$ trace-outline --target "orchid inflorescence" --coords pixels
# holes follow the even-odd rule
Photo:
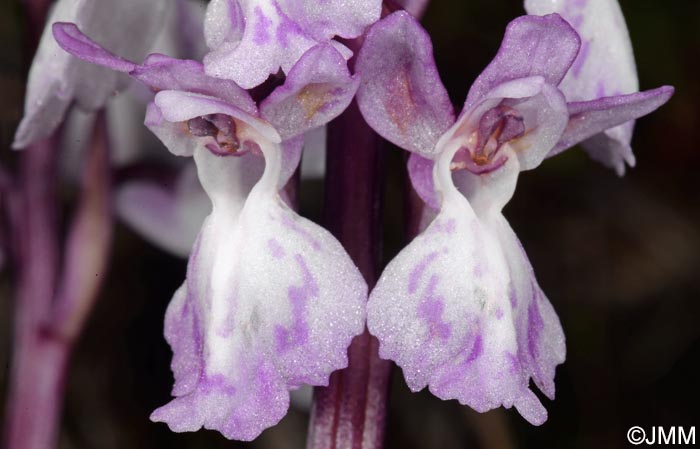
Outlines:
[[[529,382],[553,400],[556,367],[565,361],[565,336],[556,313],[539,285],[525,251],[501,210],[515,193],[518,175],[579,144],[594,159],[622,174],[636,162],[630,145],[634,121],[668,101],[674,89],[667,86],[639,93],[632,49],[620,8],[615,0],[524,0],[527,14],[510,21],[496,56],[472,84],[461,112],[456,116],[435,64],[430,37],[414,16],[426,6],[413,2],[382,4],[381,0],[211,0],[200,16],[183,1],[145,0],[59,0],[52,12],[31,68],[24,117],[15,137],[15,148],[25,148],[57,131],[72,103],[89,112],[104,108],[113,93],[128,86],[147,101],[144,124],[175,156],[192,157],[194,164],[184,164],[175,192],[164,194],[146,182],[126,184],[117,193],[117,213],[130,225],[176,255],[190,252],[186,278],[174,294],[165,316],[165,337],[172,349],[173,399],[150,416],[177,432],[215,429],[229,439],[251,440],[286,416],[292,392],[303,386],[327,386],[331,374],[348,366],[348,347],[365,329],[379,341],[379,357],[396,362],[413,392],[426,387],[440,399],[455,399],[481,413],[501,406],[514,407],[530,424],[541,425],[548,415]],[[294,192],[287,188],[300,164],[305,136],[340,116],[355,101],[366,123],[380,136],[410,153],[406,167],[413,187],[424,203],[419,234],[385,267],[375,286],[369,285],[339,241],[327,230],[294,211]],[[164,27],[174,27],[176,35],[192,35],[188,60],[149,51]],[[181,17],[166,26],[157,18],[174,8]]]

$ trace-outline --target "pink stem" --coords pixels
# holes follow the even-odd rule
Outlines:
[[[82,190],[78,209],[70,228],[64,267],[58,289],[57,282],[58,237],[55,222],[55,149],[50,140],[41,142],[26,149],[23,155],[23,182],[20,201],[23,214],[14,224],[13,232],[20,242],[18,257],[20,275],[15,313],[13,354],[4,443],[8,449],[50,449],[56,446],[62,406],[66,372],[74,343],[95,299],[106,263],[111,235],[110,182],[104,113],[98,118],[92,145],[84,167]]]
[[[55,425],[52,419],[37,425],[37,416],[54,416],[56,407],[55,398],[60,387],[65,357],[55,344],[43,344],[46,339],[42,331],[46,325],[56,282],[58,244],[56,232],[55,163],[56,156],[52,139],[36,143],[24,150],[21,160],[22,182],[14,205],[19,213],[14,213],[11,231],[17,245],[16,258],[19,269],[19,277],[14,316],[12,368],[6,419],[5,447],[10,449],[47,448],[54,439]]]
[[[381,149],[382,141],[365,123],[354,101],[343,115],[329,126],[327,161],[326,226],[339,239],[362,273],[371,288],[376,282],[379,266],[381,222],[381,204],[383,181],[384,159]],[[311,449],[380,449],[383,444],[391,363],[378,358],[377,340],[366,332],[354,339],[349,349],[349,367],[331,375],[329,386],[316,388],[307,447]]]

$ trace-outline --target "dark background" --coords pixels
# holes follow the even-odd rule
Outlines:
[[[557,400],[543,399],[551,417],[542,427],[531,427],[513,411],[501,409],[480,415],[454,402],[441,402],[426,392],[411,395],[397,369],[392,386],[387,448],[583,448],[630,447],[625,438],[628,427],[699,425],[700,373],[700,174],[700,83],[697,76],[700,53],[700,3],[696,0],[621,0],[633,42],[642,90],[669,83],[677,88],[674,98],[657,112],[638,121],[633,145],[638,163],[623,179],[592,161],[576,148],[521,176],[516,194],[504,211],[525,246],[542,287],[559,313],[567,337],[568,359],[557,371]],[[294,409],[283,421],[250,445],[230,442],[211,430],[179,435],[147,420],[152,409],[168,401],[171,385],[170,352],[162,336],[162,321],[167,302],[184,277],[185,262],[154,248],[124,226],[118,225],[111,269],[103,293],[78,346],[70,371],[60,441],[60,448],[199,448],[248,447],[284,449],[304,447],[307,415]],[[433,38],[438,68],[457,108],[462,104],[471,82],[495,54],[507,22],[523,12],[519,0],[434,0],[423,22]],[[0,5],[0,86],[2,99],[0,113],[1,160],[13,162],[8,147],[22,111],[24,77],[21,52],[22,18],[18,3],[5,0]],[[402,246],[402,157],[399,150],[387,146],[388,170],[385,205],[385,260],[389,260]],[[12,269],[0,273],[0,400],[4,403],[9,355],[12,305]],[[321,215],[322,184],[315,182],[302,183],[302,213],[315,219]],[[71,189],[65,189],[65,203],[70,205]]]

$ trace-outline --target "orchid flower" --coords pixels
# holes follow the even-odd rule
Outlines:
[[[529,14],[542,15],[552,13],[558,13],[571,24],[581,38],[581,48],[571,68],[562,81],[559,87],[569,101],[581,101],[613,95],[630,94],[639,91],[639,85],[632,46],[623,15],[617,0],[525,0],[525,8]],[[613,169],[621,176],[625,173],[625,166],[635,167],[635,158],[630,144],[634,126],[634,120],[609,128],[582,141],[581,145],[592,158]],[[558,146],[553,153],[565,150],[564,146]]]
[[[23,148],[36,141],[48,137],[63,120],[69,106],[74,102],[82,109],[92,111],[100,109],[115,91],[125,87],[126,78],[121,75],[79,60],[60,50],[53,37],[50,27],[46,27],[43,33],[29,73],[24,116],[16,132],[13,144],[13,148]],[[166,4],[165,0],[92,0],[58,0],[47,22],[66,21],[75,22],[103,45],[111,50],[135,59],[141,59],[150,49],[159,31]]]
[[[82,59],[128,74],[157,92],[147,111],[145,123],[175,155],[195,157],[199,179],[212,204],[212,211],[204,223],[190,256],[186,281],[175,294],[166,314],[165,335],[173,350],[174,400],[153,412],[152,420],[166,422],[173,431],[193,431],[203,427],[220,431],[226,438],[251,440],[284,417],[289,405],[289,391],[305,385],[326,385],[331,372],[347,365],[347,349],[352,338],[364,330],[366,283],[339,243],[324,229],[299,216],[286,205],[278,193],[298,166],[303,132],[330,121],[347,107],[358,87],[359,79],[350,75],[343,57],[332,45],[322,44],[309,49],[288,72],[286,80],[258,105],[233,81],[208,77],[200,63],[152,53],[141,65],[109,53],[82,34],[74,24],[54,24],[54,34],[61,47]]]
[[[462,111],[457,120],[435,66],[429,36],[409,14],[398,11],[370,28],[355,68],[362,79],[357,98],[365,120],[384,138],[413,153],[409,166],[414,187],[429,205],[437,210],[437,216],[386,268],[369,298],[367,313],[368,328],[380,341],[380,357],[394,360],[402,369],[408,385],[414,392],[428,386],[431,392],[442,399],[455,399],[481,412],[501,406],[516,408],[524,418],[537,426],[546,420],[547,412],[529,386],[530,378],[548,398],[555,397],[554,369],[565,360],[565,338],[557,315],[538,284],[526,254],[501,211],[514,192],[519,172],[537,167],[553,148],[567,147],[654,110],[670,98],[673,88],[665,87],[646,92],[568,104],[559,86],[578,54],[581,40],[569,24],[557,15],[519,17],[509,24],[497,56],[472,85]]]
[[[353,52],[332,37],[353,38],[360,36],[366,27],[379,19],[382,1],[378,0],[212,0],[208,5],[205,22],[205,38],[211,52],[203,59],[207,75],[233,80],[240,86],[247,89],[260,85],[271,75],[277,74],[280,69],[286,74],[306,51],[319,44],[333,45],[347,60]]]

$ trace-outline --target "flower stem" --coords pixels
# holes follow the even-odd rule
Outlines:
[[[56,149],[52,138],[27,147],[22,156],[21,217],[12,224],[13,235],[20,243],[18,250],[19,278],[15,309],[12,368],[5,426],[4,447],[15,449],[50,449],[56,447],[67,367],[74,344],[95,299],[106,264],[111,236],[110,179],[104,113],[98,117],[90,151],[84,165],[82,190],[78,208],[68,234],[65,262],[59,281],[58,253],[59,249],[55,191]]]
[[[360,270],[371,289],[377,280],[381,249],[381,219],[384,161],[381,139],[365,123],[355,102],[340,117],[329,125],[326,181],[325,226],[337,237]],[[380,449],[383,444],[391,363],[378,358],[378,341],[366,331],[354,339],[349,349],[349,367],[332,374],[328,387],[316,387],[307,446],[311,449]]]
[[[5,427],[5,447],[15,449],[49,447],[55,432],[52,418],[45,421],[34,415],[38,409],[45,417],[55,415],[55,396],[62,386],[61,375],[65,361],[62,352],[54,343],[43,345],[44,339],[41,332],[47,320],[46,312],[51,305],[57,275],[58,239],[57,235],[55,185],[56,156],[52,138],[32,145],[24,151],[21,157],[21,190],[17,199],[19,213],[15,214],[11,229],[13,239],[18,243],[15,257],[19,265],[19,275],[14,314],[12,366]]]

